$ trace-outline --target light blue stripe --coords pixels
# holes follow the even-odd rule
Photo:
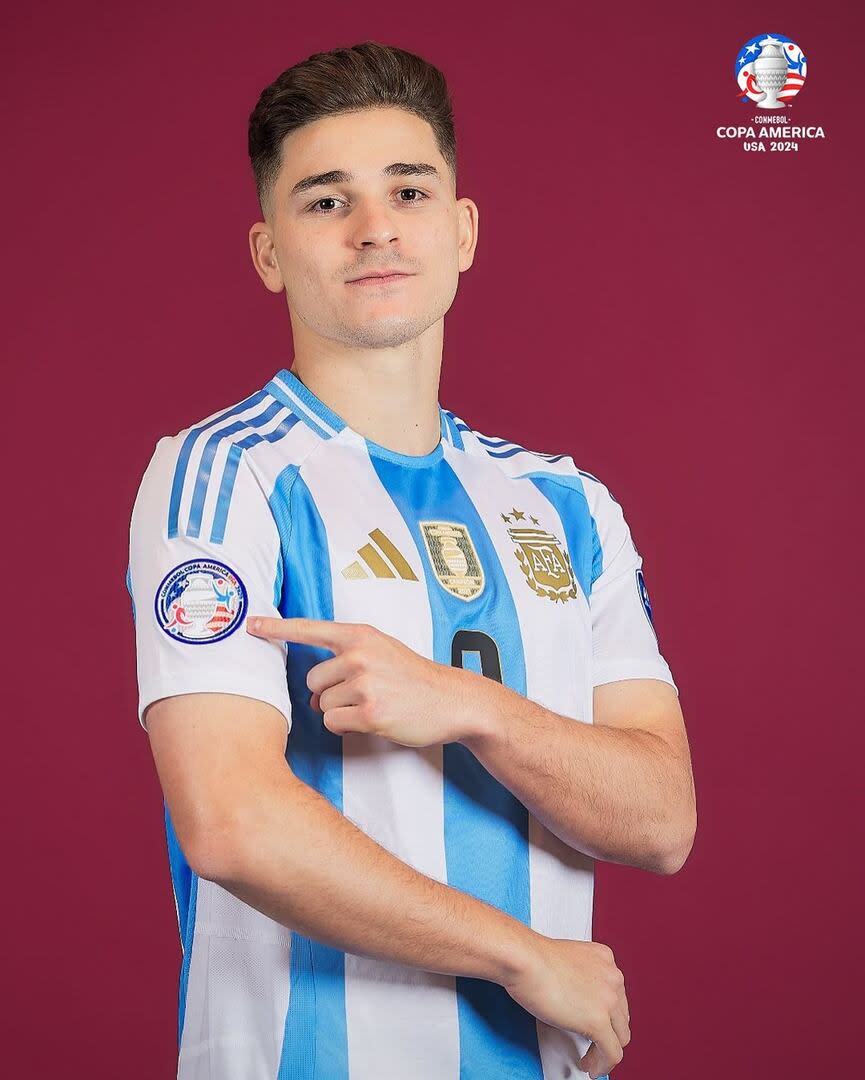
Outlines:
[[[130,568],[127,562],[127,566],[125,578],[126,587],[130,598],[132,610],[133,623],[135,623],[136,614],[135,611],[135,602],[133,593]]]
[[[438,663],[451,665],[451,640],[458,629],[495,630],[504,683],[525,696],[526,690],[525,660],[515,604],[505,575],[483,522],[450,465],[444,459],[434,468],[415,473],[378,457],[371,457],[372,464],[414,538],[419,557],[424,561],[433,625],[433,657]],[[528,813],[524,805],[484,767],[465,746],[456,742],[443,745],[444,793],[444,836],[448,884],[488,903],[530,925]],[[487,980],[456,976],[460,1048],[460,1080],[486,1080],[491,1077],[506,1077],[510,1080],[543,1080],[535,1018],[515,1002],[499,984]],[[485,584],[481,594],[467,602],[452,595],[437,580],[417,521],[428,519],[466,524],[484,570]],[[468,652],[468,666],[476,665],[475,652]]]
[[[491,457],[496,458],[508,458],[518,453],[522,452],[529,453],[550,463],[567,456],[563,454],[559,455],[548,455],[537,451],[529,450],[515,444],[511,444],[511,449],[504,451],[487,450],[487,454]]]
[[[451,434],[452,441],[455,447],[461,450],[465,449],[464,443],[459,424],[457,424],[454,414],[449,410],[444,410]]]
[[[530,450],[525,447],[503,438],[491,438],[482,436],[474,432],[475,438],[486,447],[502,447],[506,446],[512,448],[504,453],[498,453],[488,448],[487,453],[492,457],[509,457],[518,452],[526,452],[542,458],[552,463],[569,455],[563,454],[549,454],[534,450]],[[457,428],[464,431],[472,430],[467,424],[456,424]]]
[[[590,583],[594,583],[603,571],[604,567],[604,555],[597,528],[595,517],[590,513],[591,520],[593,552]],[[597,483],[603,483],[596,477],[583,469],[577,469],[579,476],[585,476]],[[608,488],[607,492],[611,500],[618,505],[621,505]],[[585,494],[585,486],[579,481],[580,489],[588,502],[588,498]],[[576,478],[572,482],[576,488],[578,482]],[[567,481],[568,477],[562,477],[562,481]]]
[[[197,904],[198,876],[192,871],[180,846],[167,804],[163,798],[165,827],[172,883],[177,903],[179,928],[183,950],[183,957],[180,975],[178,1011],[178,1051],[181,1043],[185,1016],[189,974],[193,944]]]
[[[593,552],[591,574],[591,584],[593,585],[602,572],[604,567],[603,550],[600,541],[595,519],[591,517],[592,532]]]
[[[316,424],[311,413],[337,432],[341,431],[346,425],[343,419],[312,392],[293,372],[283,368],[268,383],[266,388],[275,396],[286,403],[294,411],[321,437],[326,439],[332,437],[331,432]],[[292,399],[293,394],[305,408],[300,408],[297,400]]]
[[[270,421],[283,407],[279,401],[272,401],[263,412],[251,418],[238,421],[213,433],[208,439],[202,453],[194,488],[187,530],[187,535],[195,538],[199,537],[207,490],[213,462],[220,442],[249,427],[261,427]]]
[[[178,536],[179,510],[186,476],[186,472],[194,444],[200,434],[231,416],[254,407],[267,395],[266,390],[260,390],[235,406],[218,415],[208,422],[190,430],[185,438],[177,459],[170,498],[168,518],[167,535],[169,539]]]
[[[277,1080],[347,1080],[349,1075],[345,991],[345,952],[291,931],[290,1001],[285,1020],[283,1045]],[[278,606],[282,616],[334,620],[328,539],[321,517],[296,465],[289,465],[278,475],[270,501],[282,540],[286,584]],[[292,708],[292,727],[286,754],[292,772],[342,811],[342,738],[324,727],[320,713],[311,709],[306,677],[311,667],[332,655],[330,649],[299,643],[288,644],[287,675]]]
[[[566,544],[570,555],[573,571],[587,599],[591,593],[591,587],[595,577],[597,533],[595,522],[590,512],[582,481],[579,476],[532,472],[520,478],[531,479],[538,489],[556,509],[563,524]]]
[[[511,446],[519,446],[515,444],[510,440],[502,438],[494,438],[486,437],[476,434],[476,438],[483,444],[494,447]],[[520,449],[524,449],[523,447],[519,447]]]
[[[241,455],[244,451],[262,441],[274,443],[283,438],[295,425],[300,418],[290,412],[273,431],[264,435],[253,433],[232,445],[229,449],[223,471],[214,517],[214,521],[210,539],[212,543],[220,543],[224,541],[230,502]],[[280,404],[274,403],[281,408]]]
[[[508,458],[515,455],[515,454],[525,452],[525,448],[517,446],[512,446],[511,448],[505,451],[495,451],[488,449],[487,452],[490,457],[497,458]]]
[[[590,473],[582,469],[578,469],[578,471],[581,476],[585,476],[591,479],[597,483],[602,485],[602,481],[598,480],[598,478],[594,476]],[[620,505],[618,500],[614,497],[612,492],[607,488],[608,493],[613,502],[615,502]]]

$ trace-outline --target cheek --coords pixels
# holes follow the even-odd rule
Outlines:
[[[435,267],[434,275],[439,291],[449,292],[452,288],[454,279],[459,274],[459,261],[458,238],[451,227],[451,222],[443,222],[431,237],[431,242],[429,252],[429,265]]]
[[[314,250],[302,247],[293,249],[287,257],[287,268],[284,269],[283,276],[288,297],[300,299],[315,297],[321,297],[324,291],[325,283],[322,277],[321,268],[316,260]]]

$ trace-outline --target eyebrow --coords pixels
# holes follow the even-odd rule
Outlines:
[[[354,179],[353,174],[341,169],[336,169],[327,172],[306,177],[295,184],[291,190],[289,198],[293,198],[310,190],[317,187],[340,183],[351,183]],[[397,162],[389,165],[382,169],[382,176],[431,176],[440,181],[441,177],[437,168],[432,164],[421,162],[411,163]]]

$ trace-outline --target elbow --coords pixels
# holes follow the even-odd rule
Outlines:
[[[262,867],[281,845],[285,835],[283,823],[298,806],[298,800],[310,789],[296,778],[282,758],[273,773],[261,772],[256,778],[258,784],[253,798],[228,794],[201,810],[195,827],[189,827],[190,844],[187,858],[191,868],[199,876],[227,887],[234,883],[244,883],[258,876]]]
[[[236,862],[236,839],[237,831],[231,823],[220,822],[200,826],[194,833],[186,845],[181,845],[190,867],[198,877],[215,882],[232,879]]]
[[[656,869],[659,874],[670,875],[677,873],[681,870],[688,858],[693,847],[696,830],[696,814],[692,813],[684,823],[678,822],[675,829],[670,830],[668,841],[659,855],[656,864]]]

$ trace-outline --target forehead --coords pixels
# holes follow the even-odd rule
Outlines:
[[[446,165],[440,153],[430,123],[400,108],[377,108],[325,117],[305,125],[285,137],[282,147],[282,164],[277,185],[289,192],[298,181],[310,175],[335,170],[343,170],[362,180],[379,178],[384,167],[395,161],[422,161],[434,164],[441,177],[445,175]]]

